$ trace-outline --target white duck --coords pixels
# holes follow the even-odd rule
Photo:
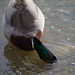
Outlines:
[[[23,50],[28,50],[26,51],[33,50],[35,49],[37,52],[40,58],[44,60],[45,61],[52,63],[56,61],[56,57],[54,56],[52,52],[51,52],[40,42],[42,34],[44,29],[45,19],[43,14],[36,4],[32,1],[34,0],[10,0],[10,1],[4,15],[2,20],[3,26],[4,35],[5,35],[8,40],[9,41],[17,47]]]

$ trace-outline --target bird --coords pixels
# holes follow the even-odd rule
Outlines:
[[[43,32],[45,24],[45,18],[42,12],[39,7],[35,4],[33,0],[10,0],[6,9],[4,15],[2,19],[2,22],[3,32],[8,41],[10,42],[18,48],[22,50],[28,51],[35,50],[36,50],[36,51],[38,54],[40,58],[41,59],[46,62],[53,63],[55,63],[57,60],[56,56],[41,42],[41,39]]]

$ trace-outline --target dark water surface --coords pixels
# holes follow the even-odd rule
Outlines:
[[[54,64],[50,64],[42,61],[43,60],[40,60],[36,52],[37,51],[32,51],[28,52],[22,51],[11,45],[8,45],[7,41],[2,32],[1,20],[4,12],[9,0],[0,0],[0,75],[75,75],[75,0],[34,0],[36,4],[40,7],[44,14],[46,19],[46,23],[44,33],[42,38],[42,42],[55,54],[56,57],[57,55],[58,61],[58,62]]]

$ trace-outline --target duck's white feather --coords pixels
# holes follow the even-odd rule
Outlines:
[[[13,34],[13,33],[17,35],[18,33],[19,35],[25,35],[25,33],[23,33],[17,30],[14,31],[15,28],[10,25],[11,24],[11,18],[12,18],[12,16],[15,14],[16,11],[18,10],[15,7],[13,7],[15,3],[16,4],[16,0],[10,0],[9,4],[8,4],[8,6],[3,17],[2,22],[3,23],[3,30],[4,30],[4,33],[8,40],[10,39],[11,34]],[[44,28],[44,29],[45,19],[44,19],[43,13],[41,11],[36,4],[33,2],[33,0],[24,0],[25,3],[26,5],[26,9],[34,17],[34,23],[33,23],[36,27],[33,31],[30,32],[28,32],[28,34],[32,35],[32,33],[36,34],[39,29],[42,33]],[[17,25],[17,27],[20,27]],[[26,18],[25,19],[26,20]],[[24,31],[25,32],[25,30]],[[32,28],[31,28],[32,29]],[[22,30],[21,30],[22,31]],[[28,31],[29,31],[29,30]],[[27,34],[27,33],[26,34]]]

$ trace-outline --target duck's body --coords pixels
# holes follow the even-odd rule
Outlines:
[[[5,13],[3,19],[4,33],[7,39],[12,42],[12,43],[16,40],[18,41],[20,40],[20,44],[21,43],[23,42],[22,40],[22,36],[24,41],[24,36],[26,40],[26,38],[31,38],[36,36],[40,41],[41,37],[41,36],[43,32],[44,28],[44,22],[45,22],[43,13],[41,11],[35,4],[33,1],[34,0],[10,0],[10,1],[7,8]],[[18,39],[19,40],[16,39],[18,38],[20,38],[20,39]],[[12,39],[13,36],[14,39]],[[19,44],[17,42],[15,43]],[[18,37],[16,38],[15,37],[16,37]]]
[[[45,21],[44,16],[40,9],[38,7],[33,1],[34,0],[10,0],[10,1],[6,10],[5,14],[4,14],[2,22],[3,24],[4,35],[5,35],[7,39],[17,47],[23,50],[33,50],[38,47],[34,47],[36,43],[33,43],[38,39],[34,40],[35,37],[39,39],[40,41],[44,28]],[[38,50],[37,48],[36,50]],[[39,42],[38,43],[39,45]]]

